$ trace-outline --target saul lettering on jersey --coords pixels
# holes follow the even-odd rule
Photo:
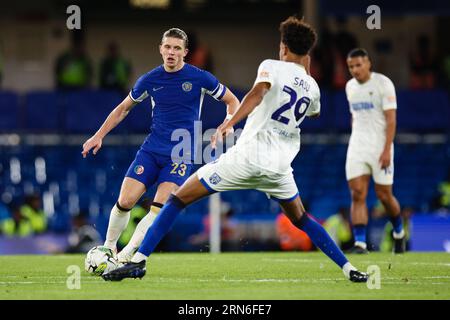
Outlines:
[[[242,133],[236,144],[235,148],[240,151],[236,154],[243,154],[254,166],[278,173],[285,174],[292,171],[291,163],[299,151],[300,147],[300,126],[305,117],[315,116],[320,113],[320,90],[314,79],[307,74],[303,66],[294,63],[275,60],[265,60],[259,66],[255,83],[270,83],[270,89],[266,94],[261,102],[249,115]]]

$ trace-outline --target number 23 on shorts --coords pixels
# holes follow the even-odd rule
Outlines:
[[[182,163],[180,164],[176,163],[172,163],[171,165],[173,168],[170,172],[170,174],[178,174],[180,176],[184,176],[186,173],[187,165]]]

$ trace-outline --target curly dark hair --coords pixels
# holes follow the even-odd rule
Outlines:
[[[292,16],[283,21],[280,25],[281,41],[288,47],[291,52],[298,55],[305,55],[309,53],[309,52],[316,43],[317,35],[314,29],[302,19]]]

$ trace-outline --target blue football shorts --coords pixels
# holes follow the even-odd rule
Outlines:
[[[162,155],[152,152],[146,151],[141,148],[137,153],[135,159],[131,164],[125,176],[135,179],[143,183],[148,188],[157,183],[158,185],[163,182],[172,182],[179,186],[181,186],[187,179],[190,175],[193,165],[194,164],[187,164],[182,161],[173,161],[170,156]]]

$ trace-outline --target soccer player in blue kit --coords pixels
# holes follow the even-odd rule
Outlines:
[[[112,111],[98,131],[83,144],[82,154],[84,159],[92,148],[94,156],[102,146],[102,139],[126,117],[135,105],[150,97],[152,105],[152,121],[151,132],[147,137],[136,155],[127,172],[122,184],[118,200],[111,212],[106,238],[104,245],[117,253],[117,242],[122,232],[127,226],[130,216],[130,211],[149,187],[156,183],[158,187],[149,213],[141,220],[127,246],[118,255],[119,262],[126,262],[130,260],[134,253],[139,247],[147,231],[171,193],[176,191],[190,175],[193,164],[195,143],[191,143],[192,148],[176,157],[171,156],[173,148],[179,141],[172,141],[171,137],[174,130],[181,129],[187,130],[192,140],[194,136],[194,122],[199,119],[203,100],[205,93],[225,103],[227,107],[227,117],[223,122],[227,122],[239,105],[239,101],[232,92],[223,85],[210,73],[184,62],[184,58],[188,52],[187,47],[188,39],[185,32],[177,28],[172,28],[164,33],[159,48],[163,61],[162,65],[141,76],[137,81],[127,97]]]

